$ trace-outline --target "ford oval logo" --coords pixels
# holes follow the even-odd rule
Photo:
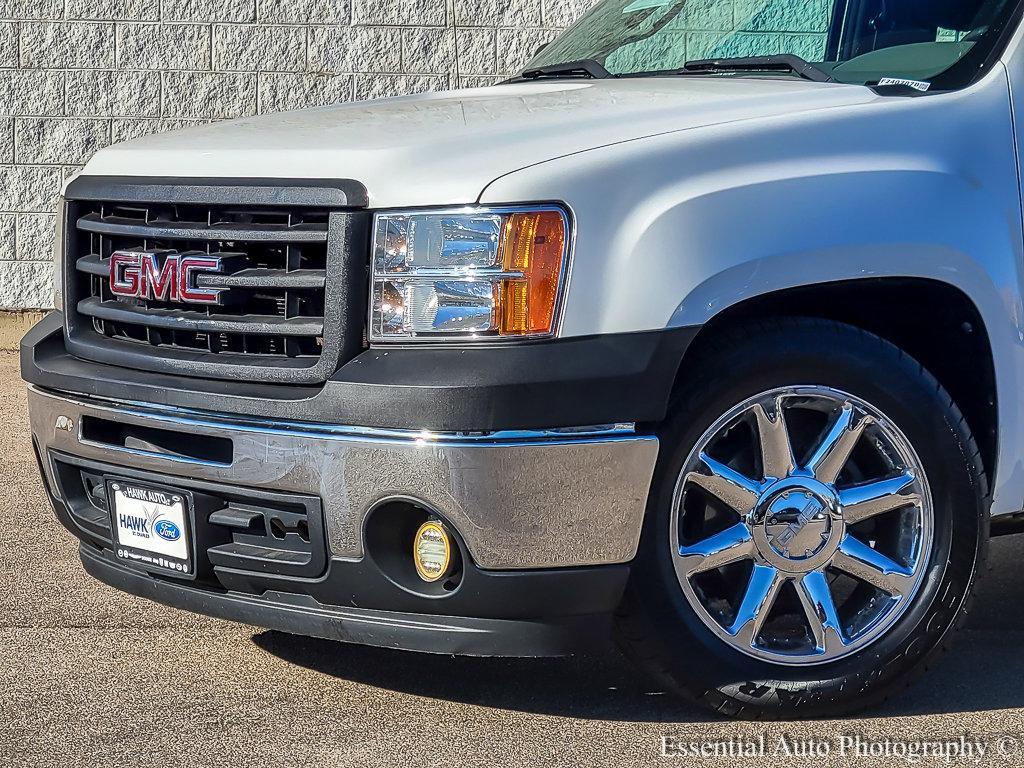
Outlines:
[[[160,520],[155,524],[154,529],[157,535],[168,541],[177,541],[181,536],[181,532],[178,526],[174,523],[167,520]]]

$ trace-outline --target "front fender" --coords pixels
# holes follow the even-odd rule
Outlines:
[[[480,199],[487,203],[564,199],[573,209],[578,229],[561,334],[571,336],[702,325],[735,304],[771,292],[829,282],[891,277],[917,277],[948,283],[972,298],[984,323],[994,351],[1001,431],[993,512],[1010,512],[1024,508],[1024,447],[1017,393],[1024,378],[1021,201],[1005,71],[999,70],[969,90],[917,99],[881,99],[857,105],[686,130],[581,153],[528,168],[490,184]],[[928,333],[928,317],[921,317],[922,333]]]

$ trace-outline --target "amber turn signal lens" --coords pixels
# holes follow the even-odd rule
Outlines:
[[[499,334],[507,336],[545,334],[553,332],[555,313],[567,237],[565,219],[561,213],[549,210],[511,214],[505,221],[502,236],[502,253],[503,269],[508,272],[522,273],[523,277],[503,281],[498,327]]]

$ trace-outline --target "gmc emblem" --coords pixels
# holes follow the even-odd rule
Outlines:
[[[131,251],[116,251],[110,256],[109,279],[111,293],[118,296],[157,300],[161,301],[209,304],[219,304],[222,289],[198,288],[196,278],[199,273],[219,273],[222,269],[222,263],[219,257],[202,254],[193,255],[170,253],[165,256],[161,267],[158,253]]]

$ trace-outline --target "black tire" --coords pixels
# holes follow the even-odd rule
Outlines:
[[[659,431],[662,447],[652,486],[640,548],[616,625],[617,640],[624,651],[670,690],[727,716],[751,719],[810,718],[843,715],[878,703],[889,695],[906,687],[944,647],[963,617],[985,554],[988,536],[988,491],[979,453],[963,415],[935,378],[902,350],[876,336],[848,325],[815,319],[794,318],[748,323],[706,338],[687,360],[669,418]],[[713,633],[686,600],[673,568],[668,534],[674,487],[684,462],[697,441],[715,420],[748,397],[779,387],[805,384],[833,387],[869,401],[897,424],[913,445],[929,478],[934,508],[934,533],[928,571],[909,608],[887,632],[855,655],[825,663],[802,666],[775,664],[737,651]]]

